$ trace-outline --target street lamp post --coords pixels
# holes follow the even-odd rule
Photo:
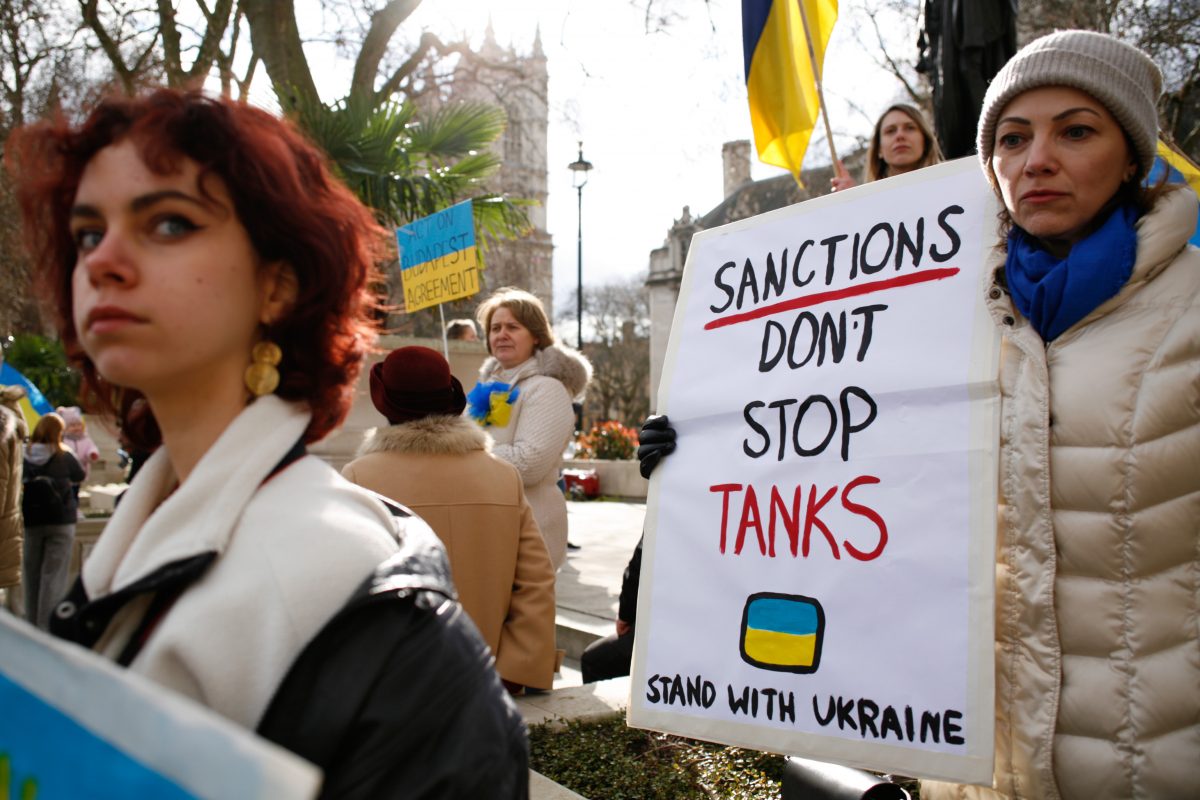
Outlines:
[[[578,159],[569,165],[572,175],[573,187],[577,190],[578,211],[577,266],[577,349],[582,350],[582,191],[588,180],[588,173],[592,168],[592,164],[583,158],[582,144],[580,140]]]

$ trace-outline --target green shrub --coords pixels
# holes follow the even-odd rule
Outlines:
[[[560,725],[530,726],[531,768],[585,797],[600,800],[711,800],[714,796],[736,800],[777,800],[781,791],[782,756],[721,746],[656,732],[626,727],[623,716],[599,721],[567,723],[565,729]]]
[[[52,407],[77,405],[80,381],[80,373],[68,364],[61,340],[26,333],[13,336],[4,345],[4,359],[20,372],[41,391]]]

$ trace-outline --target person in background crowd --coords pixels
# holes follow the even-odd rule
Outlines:
[[[20,611],[22,603],[18,589],[21,585],[23,526],[21,510],[22,444],[28,433],[24,417],[17,404],[25,394],[24,388],[12,386],[0,386],[0,588],[5,591],[5,606],[16,613]]]
[[[159,90],[141,96],[101,101],[77,126],[55,119],[17,130],[4,153],[23,215],[25,236],[64,343],[83,373],[85,407],[112,414],[135,445],[155,449],[107,524],[72,591],[52,616],[52,630],[292,751],[324,770],[323,797],[422,798],[525,797],[529,786],[524,724],[493,670],[485,644],[455,599],[443,547],[420,520],[352,484],[304,449],[342,423],[363,357],[375,336],[370,285],[389,238],[369,212],[331,173],[322,155],[290,124],[258,108],[192,91]]]
[[[580,660],[583,684],[630,675],[639,588],[642,552],[642,540],[640,538],[624,571],[620,591],[615,633],[593,642],[582,653]]]
[[[526,493],[556,570],[565,562],[567,547],[567,516],[565,499],[557,484],[564,450],[576,431],[572,400],[583,395],[591,378],[591,365],[581,353],[557,343],[542,304],[535,296],[517,288],[502,288],[482,303],[476,316],[487,335],[488,358],[481,367],[479,382],[468,397],[468,414],[491,433],[494,440],[493,454],[517,467],[522,476]]]
[[[49,413],[41,417],[30,437],[30,443],[24,456],[22,484],[22,511],[24,522],[23,562],[26,618],[40,628],[46,629],[54,605],[65,591],[68,580],[78,511],[78,504],[75,489],[84,478],[85,470],[63,439],[65,424],[59,414]]]
[[[943,160],[937,140],[931,127],[920,110],[908,104],[898,103],[889,107],[877,120],[867,154],[866,175],[865,182],[871,182],[936,164]],[[831,181],[832,191],[847,190],[859,184],[851,177],[842,164],[838,162],[836,175]]]
[[[446,325],[446,335],[448,340],[456,340],[472,342],[478,341],[478,333],[475,324],[473,320],[463,318],[453,320]]]
[[[65,422],[64,442],[76,456],[85,470],[85,480],[90,471],[90,466],[100,458],[100,453],[95,443],[87,433],[87,429],[81,409],[77,406],[59,407],[55,411]]]
[[[1141,185],[1155,158],[1161,72],[1145,53],[1104,34],[1062,30],[1027,44],[997,75],[986,93],[978,128],[978,149],[983,171],[1004,204],[1001,239],[986,267],[986,305],[1002,336],[999,516],[997,539],[995,788],[922,785],[922,798],[960,797],[1167,798],[1200,797],[1200,402],[1200,251],[1188,244],[1197,220],[1197,197],[1189,190]]]
[[[406,505],[427,521],[445,544],[462,606],[478,627],[494,655],[496,669],[509,691],[517,695],[525,686],[550,690],[559,661],[555,645],[555,572],[515,467],[491,455],[491,437],[462,413],[466,402],[462,386],[439,351],[412,345],[395,350],[370,370],[370,391],[374,405],[390,424],[371,432],[355,460],[345,466],[342,475],[357,484]]]

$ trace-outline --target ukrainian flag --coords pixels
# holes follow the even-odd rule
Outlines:
[[[51,413],[53,409],[38,388],[20,372],[6,362],[0,365],[0,385],[19,386],[25,390],[26,395],[17,402],[24,416],[28,429],[32,432],[41,416],[47,413]]]
[[[744,63],[751,119],[756,147],[760,160],[789,170],[798,182],[803,158],[820,110],[817,87],[825,52],[837,15],[837,0],[742,0]],[[816,63],[811,60],[799,2],[803,3]]]
[[[819,665],[824,631],[824,612],[818,601],[809,597],[772,593],[758,593],[748,597],[743,613],[741,637],[741,656],[748,664],[768,670],[807,673],[815,672]]]
[[[1167,183],[1185,183],[1190,186],[1193,192],[1200,196],[1200,167],[1193,163],[1185,156],[1160,139],[1157,148],[1157,156],[1147,180],[1147,185],[1154,185],[1158,180],[1163,170],[1167,170]],[[1193,245],[1200,246],[1200,218],[1198,218],[1197,227],[1190,240]]]

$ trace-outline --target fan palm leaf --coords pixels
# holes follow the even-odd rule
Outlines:
[[[338,174],[364,203],[374,210],[384,224],[398,225],[426,216],[467,198],[472,199],[477,232],[490,239],[510,238],[524,234],[531,227],[522,206],[528,202],[482,191],[482,182],[500,169],[501,159],[487,148],[505,131],[506,119],[503,109],[479,103],[455,104],[420,117],[412,103],[388,102],[375,106],[355,100],[329,105],[321,103],[298,103],[295,120],[326,153]]]

